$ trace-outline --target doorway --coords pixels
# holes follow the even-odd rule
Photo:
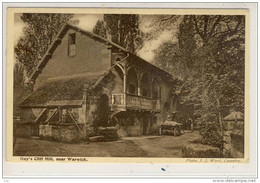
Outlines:
[[[144,117],[142,119],[143,125],[143,129],[142,134],[144,135],[148,135],[149,134],[150,126],[150,116],[146,114],[142,116]]]
[[[110,112],[109,103],[109,99],[107,95],[106,94],[102,94],[104,95],[101,95],[100,99],[99,114],[98,113],[99,119],[99,125],[97,126],[102,126],[104,127],[108,126],[108,117]]]

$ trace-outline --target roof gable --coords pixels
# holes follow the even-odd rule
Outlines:
[[[51,58],[52,55],[58,46],[61,42],[61,41],[69,30],[72,29],[76,31],[80,31],[83,34],[91,38],[91,39],[95,39],[95,40],[107,45],[111,45],[117,48],[122,51],[127,52],[128,52],[126,49],[116,44],[97,35],[88,31],[82,29],[76,26],[75,26],[68,23],[66,24],[65,24],[57,34],[53,41],[40,61],[31,75],[29,79],[31,81],[35,81],[42,70]]]
[[[231,113],[227,116],[222,119],[225,121],[243,121],[244,119],[244,114],[243,113],[234,111],[234,112]]]
[[[154,69],[155,69],[164,74],[170,76],[170,74],[163,70],[146,61],[143,59],[132,53],[126,49],[115,43],[95,34],[78,27],[77,26],[66,23],[57,34],[53,41],[44,55],[38,64],[36,68],[31,75],[29,79],[29,80],[34,82],[45,66],[50,59],[53,53],[58,46],[61,42],[61,41],[64,37],[70,28],[76,31],[79,31],[89,37],[107,45],[109,45],[113,46],[122,51],[129,53],[131,53],[132,56],[139,58],[138,60],[141,62],[143,62],[147,65],[148,65]]]

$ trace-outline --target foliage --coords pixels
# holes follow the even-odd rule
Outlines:
[[[19,63],[15,63],[14,68],[14,78],[13,89],[14,87],[13,93],[14,91],[13,100],[14,100],[13,105],[14,109],[13,112],[14,116],[19,116],[20,111],[17,107],[17,106],[24,98],[28,93],[27,94],[27,90],[23,84],[24,82],[24,69],[22,65],[18,62]]]
[[[223,149],[223,143],[224,145],[223,137],[221,133],[221,130],[219,124],[215,122],[211,123],[204,123],[201,127],[200,134],[202,138],[201,138],[200,142],[203,144],[207,145],[211,145],[217,147],[221,149]]]
[[[93,33],[94,33],[104,38],[107,38],[107,32],[104,21],[100,20],[98,20],[94,28],[93,29]]]
[[[109,38],[110,39],[115,43],[116,43],[134,53],[142,47],[143,42],[142,37],[142,33],[139,28],[139,16],[137,15],[131,14],[105,14],[103,18],[105,20],[101,21],[98,21],[96,25],[93,30],[93,32],[105,38]]]
[[[172,74],[183,82],[172,92],[177,93],[181,96],[182,103],[193,103],[195,111],[194,115],[202,126],[200,132],[201,138],[198,143],[210,145],[218,147],[223,151],[224,143],[222,130],[222,118],[227,115],[228,109],[234,109],[244,112],[244,89],[245,67],[245,16],[236,16],[190,15],[188,16],[179,17],[173,16],[163,17],[157,20],[157,24],[166,25],[160,27],[161,31],[166,29],[169,30],[169,27],[178,27],[178,31],[175,35],[178,41],[169,41],[162,44],[155,53],[155,63]]]
[[[146,35],[146,40],[149,40],[156,39],[160,36],[163,31],[170,31],[174,34],[173,35],[179,32],[179,25],[183,18],[183,16],[177,15],[142,15],[142,17],[141,17],[143,22],[147,22],[146,25],[146,27],[148,30],[145,35]]]
[[[244,108],[244,73],[245,51],[244,47],[245,33],[245,21],[244,16],[216,16],[190,15],[188,16],[162,16],[161,19],[157,19],[155,26],[164,25],[160,27],[161,31],[166,29],[169,30],[169,27],[178,27],[178,31],[175,34],[178,41],[169,41],[161,45],[155,53],[155,63],[183,81],[183,84],[179,86],[177,91],[181,94],[183,102],[189,103],[193,103],[197,106],[195,111],[201,119],[214,115],[215,120],[220,121],[223,116],[223,110],[227,105],[230,108],[237,108],[243,112]]]
[[[25,36],[21,38],[15,47],[14,51],[17,59],[24,67],[26,71],[27,76],[29,76],[38,63],[41,58],[44,54],[58,32],[64,23],[68,22],[72,15],[68,14],[50,14],[24,13],[21,17],[26,26],[23,30]]]

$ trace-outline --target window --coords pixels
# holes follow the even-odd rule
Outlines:
[[[157,91],[153,91],[153,99],[155,99],[155,100],[159,98],[158,93]]]
[[[147,88],[143,88],[143,95],[144,97],[148,97],[148,93],[149,95]]]
[[[69,35],[69,45],[73,45],[76,44],[76,34],[74,33],[70,34]]]
[[[69,34],[68,39],[68,56],[75,56],[76,54],[76,33],[71,33],[73,34]]]
[[[129,85],[129,93],[131,94],[135,94],[136,87],[134,85],[130,84]]]

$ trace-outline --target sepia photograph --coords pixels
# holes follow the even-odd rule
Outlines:
[[[12,148],[12,157],[43,157],[49,161],[52,157],[69,158],[98,157],[131,158],[180,158],[184,160],[190,158],[209,158],[232,159],[249,159],[245,155],[248,147],[246,126],[249,122],[248,109],[246,96],[249,86],[246,82],[246,65],[249,61],[246,56],[247,44],[247,11],[223,13],[191,13],[168,13],[163,10],[159,13],[140,13],[140,11],[103,12],[91,13],[41,12],[36,9],[32,12],[26,11],[13,13],[13,34],[13,55],[13,94]]]

